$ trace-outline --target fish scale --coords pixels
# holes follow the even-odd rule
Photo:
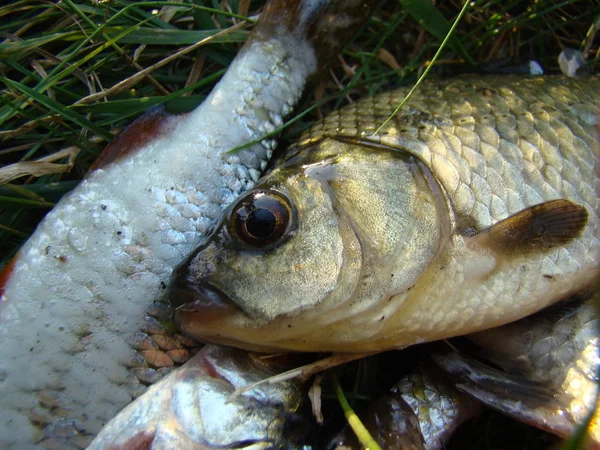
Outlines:
[[[427,81],[415,92],[399,115],[374,137],[370,136],[408,93],[408,89],[399,89],[357,102],[313,127],[300,139],[299,147],[327,136],[359,137],[396,146],[395,137],[401,135],[400,145],[406,140],[424,142],[425,146],[415,149],[419,157],[430,164],[450,195],[463,201],[454,204],[459,213],[472,215],[480,227],[488,226],[524,208],[526,204],[538,203],[551,198],[557,198],[563,193],[581,192],[581,197],[596,211],[599,201],[589,180],[593,180],[593,168],[586,162],[594,159],[590,154],[597,145],[593,127],[583,129],[572,117],[583,115],[572,106],[594,103],[600,84],[599,80],[568,81],[569,87],[564,86],[566,79],[558,77],[545,77],[540,88],[541,78],[520,79],[514,84],[508,76],[484,78],[482,86],[510,84],[510,88],[489,89],[460,78],[449,81]],[[516,192],[513,180],[518,180],[523,167],[531,183],[525,192]],[[553,94],[544,96],[544,105],[538,95],[545,88]],[[583,141],[585,146],[573,146],[574,139]],[[457,103],[455,99],[463,97],[470,99]],[[579,155],[579,150],[589,153]]]
[[[455,214],[473,218],[478,229],[483,229],[533,204],[561,197],[577,199],[593,212],[598,211],[598,197],[593,185],[594,171],[587,161],[595,161],[597,146],[594,124],[587,128],[581,128],[581,112],[576,109],[581,104],[594,104],[600,84],[596,78],[579,82],[557,77],[519,79],[515,82],[509,77],[489,77],[479,84],[466,80],[425,82],[409,101],[401,115],[380,132],[379,142],[395,146],[414,139],[425,145],[409,148],[430,166],[451,199]],[[310,137],[336,136],[367,137],[390,112],[380,105],[397,105],[409,90],[401,89],[362,101],[342,111],[340,122],[328,118],[310,131]],[[546,274],[550,271],[555,275],[563,271],[572,271],[586,264],[599,264],[598,218],[593,213],[585,233],[593,236],[591,249],[577,242],[569,250],[561,249],[554,261],[546,256],[540,263]],[[360,110],[352,129],[361,133],[348,133],[348,117]],[[499,292],[504,286],[499,279],[491,291]],[[482,301],[497,302],[496,296],[484,295]],[[510,183],[523,177],[528,181],[527,185]],[[365,110],[375,116],[365,121]],[[470,99],[456,103],[457,97]],[[493,85],[508,86],[490,89]],[[446,115],[451,119],[438,119]]]
[[[493,76],[424,81],[397,115],[373,135],[409,91],[406,87],[361,100],[330,115],[309,129],[291,149],[289,158],[258,182],[257,188],[282,190],[299,211],[297,230],[285,234],[274,250],[258,248],[258,253],[245,252],[238,235],[231,234],[227,218],[209,243],[202,245],[178,273],[178,282],[170,297],[180,306],[177,317],[183,330],[196,338],[261,350],[282,350],[367,352],[401,347],[478,331],[517,320],[591,286],[600,275],[600,235],[597,173],[599,169],[596,93],[600,90],[599,78]],[[215,291],[230,309],[215,311],[203,293]],[[309,238],[318,241],[314,258],[302,250]],[[177,296],[198,300],[187,307]],[[320,223],[327,214],[334,232]],[[313,200],[323,212],[312,216]],[[226,217],[235,217],[235,205]],[[205,246],[215,246],[204,255]],[[322,240],[314,238],[318,228]],[[254,288],[259,273],[261,282]]]
[[[390,113],[392,106],[399,104],[409,89],[400,89],[358,102],[312,128],[300,141],[299,146],[306,145],[312,140],[330,136],[359,137],[401,147],[415,141],[424,143],[410,149],[431,167],[451,198],[456,215],[472,218],[479,229],[485,228],[531,205],[564,196],[580,200],[593,212],[599,211],[598,195],[594,186],[594,167],[588,163],[597,159],[597,144],[594,123],[583,129],[580,124],[583,114],[589,114],[591,109],[579,105],[594,104],[600,84],[597,79],[574,81],[559,77],[529,78],[511,82],[511,76],[485,78],[481,85],[465,80],[425,82],[411,98],[399,116],[393,120],[375,137],[369,136]],[[571,271],[575,260],[581,265],[599,262],[600,242],[597,217],[592,213],[585,237],[594,236],[591,249],[575,244],[567,255],[558,255],[555,269],[558,273],[564,264]],[[494,90],[483,86],[508,85]],[[515,183],[524,177],[528,184]],[[351,116],[356,119],[349,129]],[[456,103],[456,98],[470,99]],[[452,119],[436,119],[447,116]],[[546,258],[543,265],[551,262]]]
[[[510,324],[468,336],[479,348],[474,354],[455,352],[433,355],[434,361],[454,378],[460,388],[485,404],[517,419],[563,437],[570,436],[597,406],[598,398],[597,371],[599,362],[598,349],[598,333],[599,319],[596,311],[598,296],[596,292],[595,298],[587,299],[575,298]],[[597,409],[588,428],[591,441],[586,448],[598,448],[600,440]]]
[[[275,129],[295,105],[310,77],[315,77],[374,7],[375,1],[307,1],[273,0],[266,5],[255,29],[216,87],[200,106],[186,115],[172,116],[158,110],[149,111],[130,126],[108,146],[85,179],[50,211],[2,274],[0,290],[0,392],[0,448],[33,449],[43,447],[61,448],[84,447],[107,420],[176,362],[188,358],[185,352],[132,348],[130,339],[136,335],[148,308],[164,298],[172,271],[188,256],[222,215],[223,209],[256,181],[271,155],[275,142],[265,134]],[[53,393],[58,400],[47,409],[35,393]],[[245,144],[244,150],[229,151]]]

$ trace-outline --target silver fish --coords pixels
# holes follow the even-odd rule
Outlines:
[[[269,138],[233,154],[227,150],[263,137],[280,125],[298,99],[308,78],[337,50],[350,30],[365,19],[372,2],[355,0],[342,2],[274,0],[266,8],[254,33],[206,101],[193,112],[180,116],[147,115],[135,124],[111,146],[110,155],[47,215],[4,274],[0,300],[0,448],[85,447],[104,423],[144,388],[131,369],[149,364],[132,348],[147,308],[162,297],[174,267],[182,263],[220,216],[224,208],[257,180],[275,145]],[[344,20],[331,22],[331,18],[340,15]]]
[[[274,384],[264,384],[230,402],[226,401],[235,389],[269,377],[277,372],[276,365],[244,351],[226,347],[207,345],[185,365],[148,389],[146,393],[125,408],[105,426],[90,446],[88,450],[142,448],[150,450],[169,449],[223,449],[227,448],[246,449],[299,449],[311,442],[314,432],[314,421],[307,420],[301,413],[305,395],[298,382],[290,381]]]
[[[390,392],[372,402],[364,413],[359,414],[360,419],[380,446],[388,450],[438,450],[444,448],[457,427],[481,411],[481,405],[461,392],[431,364],[421,363],[417,368],[401,378],[392,388]],[[328,447],[332,450],[360,449],[362,448],[351,430],[347,426],[339,435],[333,438]]]
[[[376,135],[372,134],[408,91],[404,88],[365,99],[334,113],[310,129],[287,160],[230,207],[215,234],[179,269],[171,295],[182,330],[197,339],[260,350],[332,351],[353,352],[385,350],[471,333],[517,320],[591,286],[600,275],[599,153],[597,130],[599,80],[558,77],[503,77],[427,81],[410,99],[404,110]]]
[[[447,372],[457,379],[458,387],[487,405],[526,423],[530,424],[562,437],[567,437],[596,410],[588,428],[590,448],[600,448],[600,428],[598,404],[598,371],[600,367],[599,340],[600,322],[594,301],[575,300],[569,303],[556,305],[537,314],[505,326],[472,335],[468,338],[481,347],[480,358],[476,359],[469,355],[455,352],[435,356],[435,362]],[[596,301],[600,299],[600,293],[595,293]]]

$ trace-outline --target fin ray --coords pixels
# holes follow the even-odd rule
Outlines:
[[[511,252],[536,251],[549,249],[554,247],[567,244],[580,235],[588,220],[588,213],[586,209],[568,200],[560,199],[546,202],[525,209],[483,230],[469,239],[469,247],[487,247],[494,251],[502,253]]]
[[[549,432],[565,437],[569,435],[574,431],[575,425],[568,414],[561,414],[560,401],[548,387],[515,374],[510,374],[463,354],[457,353],[448,353],[432,355],[435,364],[457,381],[457,388],[489,406],[518,420]]]

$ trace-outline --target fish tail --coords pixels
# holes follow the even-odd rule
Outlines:
[[[319,72],[336,55],[373,11],[379,0],[273,0],[268,2],[263,11],[259,22],[254,32],[253,39],[270,39],[274,37],[290,36],[294,40],[307,41],[315,51],[317,63],[313,72]]]

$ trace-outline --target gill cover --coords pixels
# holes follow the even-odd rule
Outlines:
[[[229,208],[223,221],[211,238],[178,271],[170,299],[178,307],[177,318],[184,331],[202,340],[264,350],[281,348],[301,350],[339,349],[356,341],[376,336],[393,310],[401,306],[401,301],[388,302],[392,297],[410,290],[438,252],[449,227],[446,200],[428,168],[405,152],[360,143],[326,139],[308,148],[304,148],[260,180],[254,188]],[[357,331],[352,323],[358,318],[370,325]]]

